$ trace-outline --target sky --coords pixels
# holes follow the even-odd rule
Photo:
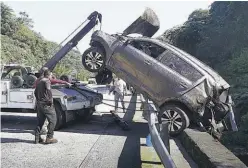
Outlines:
[[[197,9],[207,9],[212,1],[136,1],[91,1],[6,1],[4,3],[10,6],[15,12],[17,14],[21,11],[27,12],[30,18],[32,18],[34,22],[34,26],[33,30],[40,32],[45,39],[59,43],[62,41],[75,29],[94,11],[97,11],[101,13],[103,17],[102,24],[102,30],[107,33],[112,34],[121,32],[127,27],[143,13],[146,7],[150,8],[157,14],[160,21],[160,30],[153,36],[155,37],[161,35],[165,30],[184,23],[187,19],[190,13]],[[82,54],[89,46],[90,38],[92,31],[79,42],[77,47]]]

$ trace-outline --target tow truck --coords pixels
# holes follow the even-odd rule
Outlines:
[[[81,83],[73,82],[71,87],[69,88],[65,85],[53,85],[52,90],[54,102],[54,109],[57,115],[57,120],[56,129],[60,129],[62,127],[68,122],[76,119],[81,118],[88,121],[95,110],[95,106],[101,104],[103,97],[102,93],[98,93],[91,88]],[[40,73],[42,68],[36,73],[32,72],[32,68],[28,66],[16,64],[5,64],[1,66],[1,107],[3,112],[5,109],[18,111],[16,109],[27,110],[35,110],[36,106],[36,100],[34,94],[34,88],[32,87],[36,79],[40,77]],[[49,60],[41,67],[47,67],[51,71],[55,68],[56,64],[71,50],[75,47],[80,40],[102,20],[102,15],[96,11],[91,13],[86,20],[87,24],[70,40]]]

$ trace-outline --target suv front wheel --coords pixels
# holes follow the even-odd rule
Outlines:
[[[168,128],[170,135],[174,136],[179,134],[186,128],[190,125],[190,121],[188,116],[185,111],[184,108],[178,105],[175,105],[171,104],[169,105],[164,105],[160,110],[161,119],[163,124],[166,123],[168,123]]]

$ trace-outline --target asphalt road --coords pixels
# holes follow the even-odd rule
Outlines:
[[[152,147],[147,147],[145,138],[148,136],[148,126],[146,122],[142,117],[142,113],[135,110],[139,108],[139,104],[131,103],[125,106],[129,108],[126,113],[120,113],[118,114],[128,122],[131,129],[130,131],[123,131],[119,126],[114,123],[111,123],[112,119],[110,113],[95,113],[90,123],[76,122],[68,125],[67,127],[55,132],[55,137],[60,141],[56,144],[45,145],[41,144],[34,144],[34,135],[33,135],[36,124],[36,115],[33,113],[13,113],[1,112],[1,153],[1,166],[5,168],[35,168],[52,168],[56,167],[63,168],[73,168],[77,167],[84,168],[128,168],[151,167],[163,167],[154,150]],[[171,140],[171,154],[175,162],[178,167],[197,167],[193,161],[188,156],[177,140]],[[126,97],[125,100],[136,101],[137,97]]]

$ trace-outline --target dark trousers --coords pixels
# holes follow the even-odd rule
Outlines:
[[[116,91],[114,95],[115,103],[115,111],[119,110],[118,109],[119,100],[120,100],[123,108],[123,112],[125,112],[125,108],[124,99],[123,101],[124,97],[123,94],[117,92]]]
[[[37,118],[38,122],[36,130],[36,136],[40,136],[40,132],[44,123],[47,117],[48,122],[48,126],[47,127],[48,131],[47,134],[47,138],[53,138],[55,126],[57,121],[56,114],[56,113],[53,106],[49,106],[43,103],[39,103],[38,101],[37,106]]]

